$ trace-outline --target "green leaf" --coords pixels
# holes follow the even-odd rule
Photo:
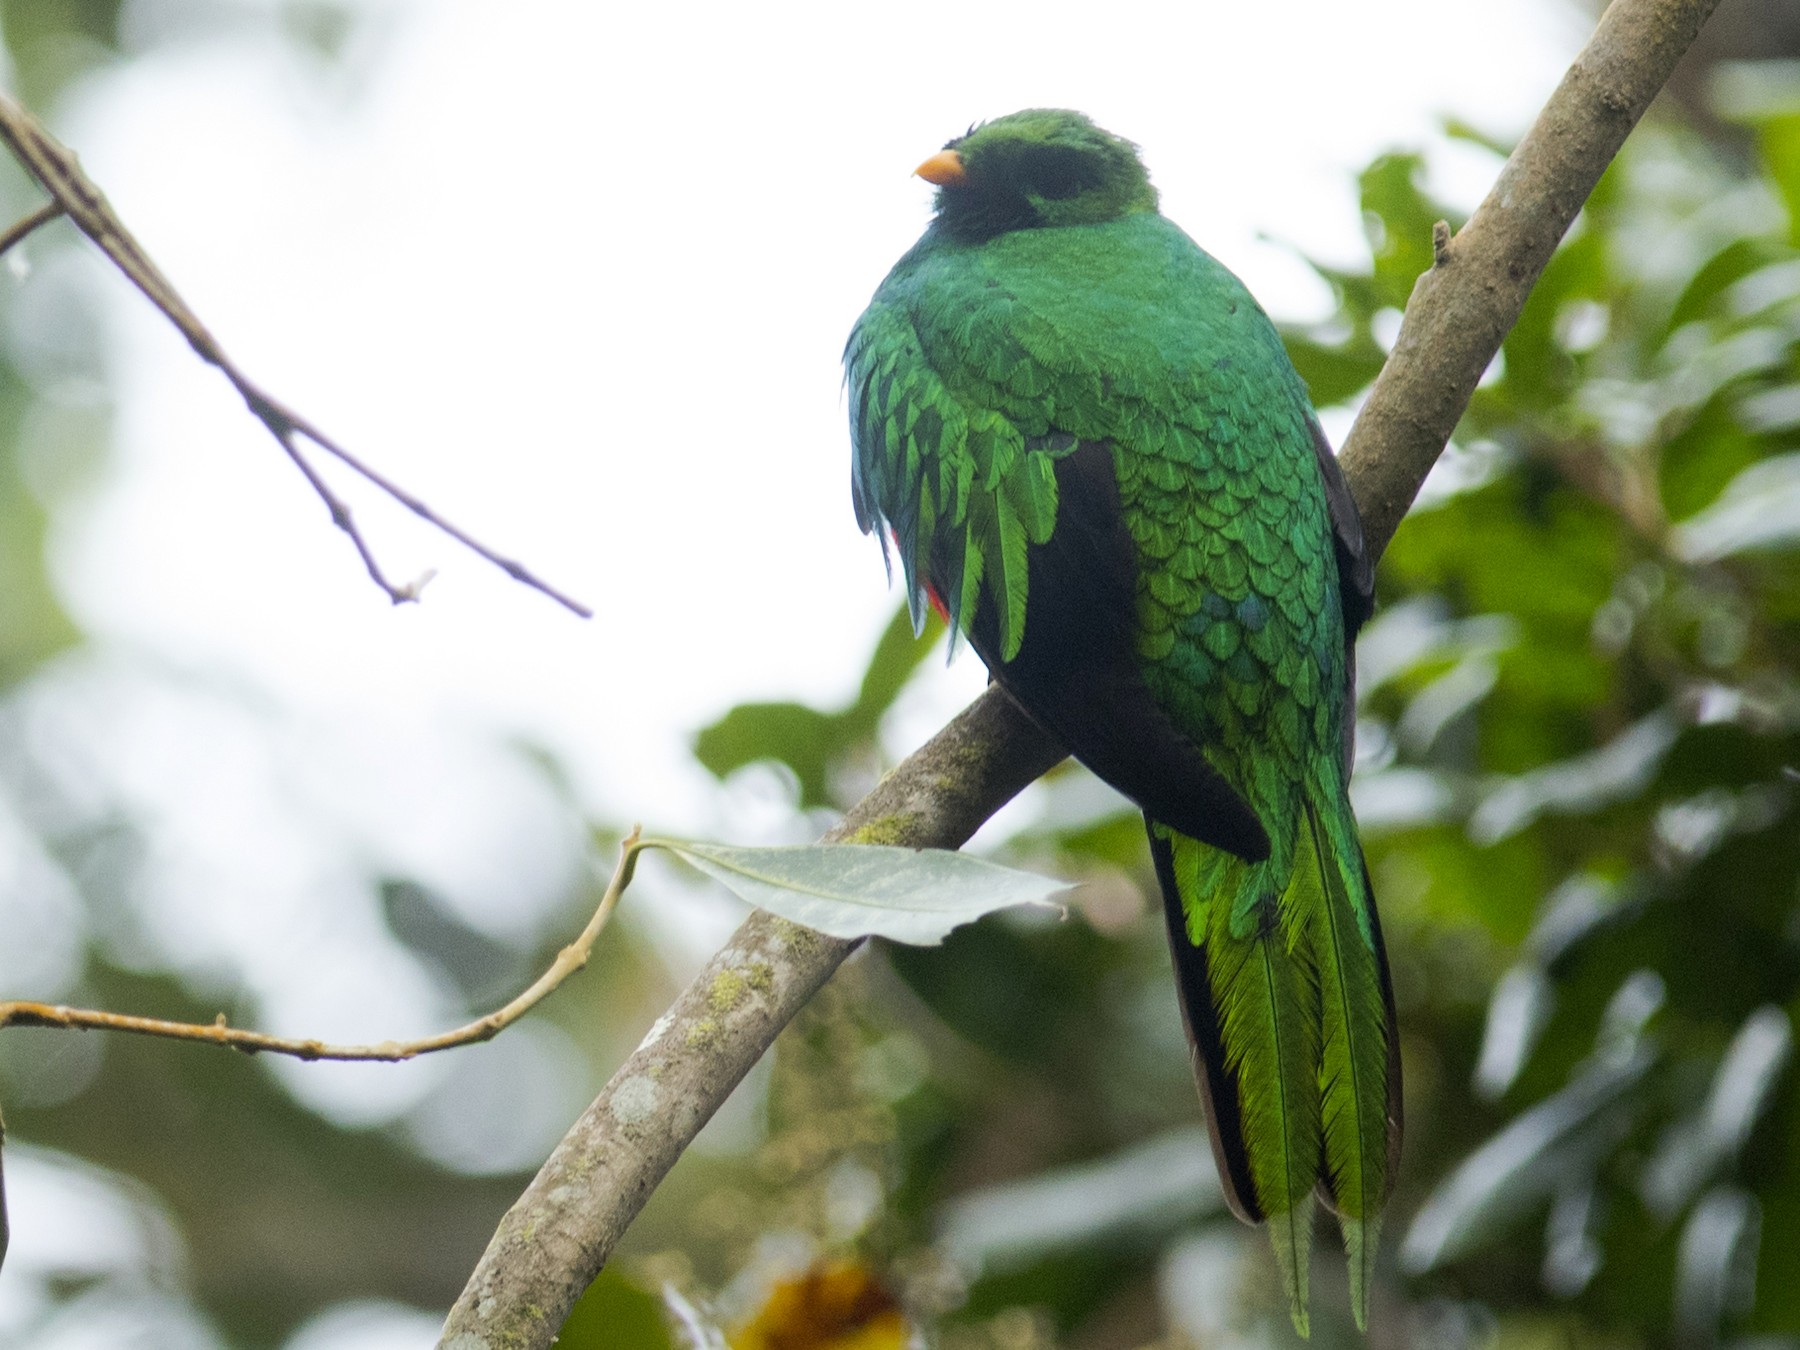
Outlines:
[[[1713,312],[1720,297],[1726,290],[1780,256],[1766,239],[1751,238],[1735,240],[1722,248],[1697,269],[1671,308],[1667,319],[1661,329],[1661,336],[1665,338],[1688,323],[1703,319]]]
[[[1742,1152],[1782,1079],[1793,1054],[1793,1028],[1786,1010],[1767,1003],[1750,1014],[1740,1026],[1720,1061],[1707,1097],[1690,1116],[1665,1132],[1660,1148],[1645,1169],[1642,1189],[1648,1206],[1666,1221],[1678,1214],[1719,1169]]]
[[[1454,115],[1443,118],[1442,129],[1450,140],[1465,142],[1488,150],[1495,156],[1497,161],[1504,161],[1512,152],[1515,145],[1512,141],[1495,136],[1482,130],[1473,123]]]
[[[754,848],[647,839],[642,847],[659,847],[676,854],[751,904],[840,939],[875,935],[914,945],[936,945],[953,929],[1002,908],[1025,904],[1050,905],[1050,897],[1068,888],[1066,882],[1011,869],[957,852],[872,845],[824,845]]]
[[[563,1350],[669,1350],[673,1346],[657,1298],[611,1268],[604,1269],[576,1303],[556,1340]]]
[[[861,729],[849,726],[841,714],[824,712],[795,702],[741,703],[698,733],[694,743],[694,757],[720,780],[748,764],[773,760],[787,766],[795,775],[802,809],[830,806],[830,766],[859,738]]]
[[[1716,501],[1676,528],[1673,540],[1676,553],[1690,561],[1708,562],[1754,549],[1790,546],[1800,541],[1800,453],[1791,453],[1754,463],[1735,477]]]
[[[1691,420],[1666,442],[1658,461],[1659,484],[1665,512],[1671,521],[1682,522],[1716,501],[1733,479],[1765,454],[1766,439],[1744,428],[1730,399],[1713,397],[1695,412]]]
[[[1366,225],[1371,237],[1375,281],[1383,290],[1386,303],[1403,310],[1417,278],[1433,265],[1433,231],[1436,220],[1447,218],[1453,227],[1461,224],[1461,218],[1427,196],[1417,182],[1424,166],[1420,154],[1395,152],[1378,157],[1360,176],[1361,199]]]
[[[1135,968],[1128,949],[1084,923],[1026,923],[999,920],[966,925],[948,936],[940,952],[896,946],[885,953],[888,964],[925,1006],[970,1045],[1021,1070],[1042,1073],[1055,1082],[1075,1077],[1088,1092],[1095,1045],[1129,1039],[1133,1024],[1107,994],[1131,979]],[[1135,815],[1138,847],[1143,848],[1142,816]],[[1175,1079],[1184,1094],[1191,1086],[1183,1077]]]
[[[795,775],[802,809],[832,806],[832,770],[864,749],[876,734],[881,719],[925,656],[934,648],[944,625],[933,613],[922,636],[914,637],[906,607],[901,606],[877,643],[855,702],[838,711],[825,711],[794,702],[743,703],[736,706],[698,733],[693,744],[696,758],[720,780],[750,763],[769,761],[785,764]]]
[[[1371,383],[1381,368],[1385,355],[1379,345],[1363,331],[1340,343],[1330,343],[1313,336],[1310,330],[1289,328],[1283,330],[1283,340],[1291,360],[1307,385],[1314,405],[1326,407],[1347,401]]]
[[[1780,193],[1789,212],[1789,244],[1800,244],[1800,114],[1788,110],[1762,120],[1758,130],[1760,146],[1764,160],[1771,171],[1771,180]]]
[[[1548,1197],[1561,1178],[1592,1167],[1592,1159],[1603,1151],[1609,1121],[1627,1107],[1621,1106],[1655,1063],[1655,1052],[1641,1045],[1622,1058],[1597,1058],[1566,1088],[1524,1112],[1467,1157],[1438,1184],[1419,1209],[1398,1255],[1402,1269],[1415,1276],[1448,1265],[1495,1244]]]
[[[924,633],[915,636],[906,606],[901,605],[879,639],[864,676],[856,701],[843,715],[855,726],[872,734],[879,721],[892,705],[913,673],[935,646],[944,629],[943,620],[930,611]]]

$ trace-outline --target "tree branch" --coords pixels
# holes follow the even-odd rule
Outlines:
[[[685,1147],[782,1029],[855,947],[756,912],[664,1015],[568,1133],[504,1219],[444,1325],[442,1350],[491,1350],[549,1346],[576,1299],[601,1269],[620,1236]],[[1342,463],[1363,515],[1372,555],[1385,549],[1547,261],[1601,175],[1718,0],[1616,0],[1465,229],[1453,239],[1440,229],[1434,266],[1416,284],[1396,345],[1345,445]],[[998,807],[1063,756],[1062,750],[994,687],[899,767],[826,839],[957,848]]]
[[[1483,372],[1516,322],[1537,279],[1601,176],[1716,6],[1719,0],[1612,0],[1591,38],[1504,167],[1486,198],[1454,238],[1441,223],[1434,238],[1435,264],[1416,281],[1395,345],[1341,450],[1340,460],[1360,506],[1372,557],[1383,553],[1435,460],[1453,433]]]
[[[0,233],[0,255],[4,254],[40,227],[64,214],[64,209],[59,202],[51,200]]]
[[[386,577],[345,501],[334,492],[307,457],[301,446],[302,439],[331,455],[374,486],[517,581],[540,592],[584,619],[592,617],[591,609],[541,579],[516,560],[501,555],[394,483],[268,394],[242,371],[168,281],[80,166],[77,157],[15,100],[0,92],[0,138],[53,200],[0,234],[0,254],[57,215],[65,214],[183,335],[201,358],[219,369],[303,475],[329,511],[333,523],[349,537],[373,582],[396,604],[416,601],[424,580],[399,586]]]
[[[401,1062],[425,1055],[489,1040],[530,1011],[574,973],[584,968],[600,935],[631,878],[639,845],[639,832],[635,827],[622,842],[617,866],[584,930],[558,953],[548,968],[527,988],[503,1006],[457,1028],[425,1038],[362,1044],[335,1044],[314,1039],[283,1038],[229,1025],[222,1012],[212,1024],[190,1023],[20,1000],[0,1002],[0,1031],[12,1026],[119,1032],[223,1046],[249,1054],[270,1053],[310,1061]],[[0,1227],[5,1223],[4,1202],[0,1195]]]
[[[672,1005],[564,1138],[500,1226],[446,1324],[441,1344],[459,1350],[518,1345],[546,1346],[653,1189],[735,1085],[860,942],[832,938],[757,910]],[[1065,750],[992,687],[881,783],[824,837],[827,842],[958,848],[1001,805],[1063,758]]]

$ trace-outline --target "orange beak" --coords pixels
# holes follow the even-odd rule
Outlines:
[[[963,185],[968,178],[961,156],[953,149],[944,149],[933,155],[918,166],[914,172],[919,177],[939,187],[954,187]]]

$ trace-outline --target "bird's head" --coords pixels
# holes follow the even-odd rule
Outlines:
[[[941,227],[957,237],[979,241],[1013,230],[1094,224],[1157,208],[1157,195],[1133,144],[1102,129],[1078,111],[1032,108],[977,125],[919,166],[916,173],[938,187],[936,210]]]

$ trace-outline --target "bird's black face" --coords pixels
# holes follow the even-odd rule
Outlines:
[[[960,238],[978,242],[1013,230],[1099,223],[1136,212],[1155,210],[1156,197],[1133,145],[1096,127],[1082,114],[1061,110],[1029,110],[974,127],[920,167],[921,174],[940,186],[936,210],[943,229]]]

